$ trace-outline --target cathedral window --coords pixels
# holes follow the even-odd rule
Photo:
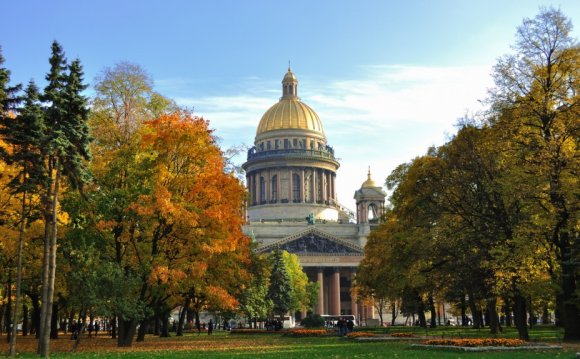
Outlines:
[[[277,175],[273,175],[271,179],[271,201],[272,203],[276,203],[278,200],[278,177]]]
[[[284,139],[284,149],[288,149],[290,146],[289,139]]]
[[[260,179],[260,204],[264,204],[266,201],[266,183],[265,178],[261,176]]]
[[[300,196],[301,180],[299,175],[297,174],[293,174],[292,181],[292,198],[293,202],[300,202]]]

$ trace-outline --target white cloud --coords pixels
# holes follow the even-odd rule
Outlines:
[[[385,66],[366,66],[358,79],[341,79],[313,84],[306,79],[300,83],[299,94],[304,102],[316,110],[323,122],[330,146],[334,146],[337,156],[342,159],[338,175],[337,188],[339,199],[350,208],[354,209],[353,193],[366,178],[367,166],[371,166],[373,177],[377,183],[383,183],[387,175],[398,165],[426,152],[429,146],[443,144],[447,136],[455,132],[454,123],[468,111],[474,113],[482,108],[478,101],[485,98],[487,88],[493,85],[490,76],[491,66],[436,67],[400,66]],[[240,86],[245,92],[240,94],[191,98],[182,97],[175,100],[181,105],[195,106],[195,112],[209,120],[217,135],[222,138],[224,147],[236,144],[253,142],[256,128],[263,113],[277,101],[281,91],[277,80],[268,83],[260,79],[252,78]]]

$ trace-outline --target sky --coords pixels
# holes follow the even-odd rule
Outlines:
[[[560,8],[576,26],[580,26],[580,1],[576,0],[399,0],[296,0],[292,1],[264,0],[106,0],[92,1],[64,0],[19,0],[2,3],[0,43],[13,83],[26,83],[32,78],[43,88],[53,39],[61,43],[69,59],[79,58],[84,67],[86,83],[93,84],[95,75],[123,60],[138,64],[150,74],[155,84],[155,90],[209,120],[224,149],[236,145],[252,145],[260,118],[281,97],[281,82],[289,62],[299,81],[298,94],[321,118],[328,141],[341,163],[337,176],[338,200],[354,210],[353,192],[364,182],[369,167],[376,182],[382,184],[395,167],[425,153],[429,147],[443,145],[455,132],[458,119],[485,109],[482,101],[493,84],[490,75],[498,57],[510,53],[517,28],[526,17],[534,17],[542,6]],[[246,159],[243,155],[235,159],[240,164]],[[578,37],[577,28],[572,35]]]

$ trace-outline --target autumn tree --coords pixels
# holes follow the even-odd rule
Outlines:
[[[3,160],[19,169],[7,185],[14,195],[20,196],[20,215],[18,227],[17,273],[14,318],[13,323],[18,323],[18,309],[20,305],[21,295],[23,245],[24,241],[25,230],[28,226],[28,220],[35,215],[35,201],[32,197],[37,194],[45,179],[44,165],[40,151],[44,131],[43,114],[39,101],[39,92],[35,84],[31,81],[26,90],[24,107],[18,110],[18,114],[12,119],[1,122],[0,133],[8,146],[8,151],[2,151],[5,155]],[[10,348],[10,355],[15,355],[16,345],[16,326],[13,326]]]
[[[572,24],[561,11],[551,8],[542,8],[537,16],[532,19],[526,19],[517,30],[514,54],[501,57],[494,69],[495,88],[491,90],[492,105],[496,115],[491,123],[503,129],[506,136],[519,146],[514,147],[514,158],[518,159],[517,166],[522,167],[521,181],[530,184],[530,190],[534,194],[531,205],[537,204],[537,221],[544,229],[543,233],[538,233],[533,238],[552,250],[555,258],[550,271],[559,288],[557,296],[558,317],[564,322],[565,340],[580,340],[580,312],[578,294],[578,233],[577,229],[578,207],[578,118],[580,51],[577,41],[571,37]]]
[[[111,304],[105,311],[110,314],[113,324],[118,320],[122,335],[118,336],[114,325],[113,337],[119,339],[119,345],[128,345],[125,327],[134,328],[133,321],[139,321],[145,317],[145,303],[139,299],[142,279],[137,266],[132,260],[133,253],[128,247],[131,238],[135,237],[141,218],[130,206],[137,201],[139,196],[150,193],[152,184],[150,180],[152,173],[151,169],[143,166],[141,145],[145,122],[167,112],[172,102],[153,92],[153,80],[140,66],[126,62],[122,62],[106,68],[95,78],[95,94],[89,121],[91,131],[94,141],[90,147],[95,156],[90,166],[95,180],[95,187],[91,189],[92,204],[87,215],[93,217],[98,231],[109,246],[100,254],[104,263],[112,263],[109,274],[111,290],[107,293]]]
[[[150,157],[146,160],[154,170],[154,183],[151,195],[142,195],[135,205],[137,212],[148,219],[143,221],[144,231],[151,241],[150,263],[152,275],[157,284],[170,286],[180,278],[190,278],[184,282],[191,284],[184,294],[191,299],[191,306],[196,314],[208,308],[224,310],[236,308],[239,285],[247,274],[243,265],[248,259],[249,241],[241,231],[242,218],[241,211],[245,193],[242,185],[236,178],[225,172],[224,162],[221,151],[216,145],[206,122],[200,118],[192,117],[189,113],[179,111],[148,122],[143,144]],[[165,290],[165,295],[173,291]]]

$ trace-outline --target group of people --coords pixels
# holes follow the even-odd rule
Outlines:
[[[73,320],[70,326],[71,338],[71,340],[76,340],[80,334],[83,330],[83,326],[81,322],[82,321],[75,321]],[[99,322],[97,321],[94,322],[90,321],[86,329],[88,332],[89,337],[92,337],[93,331],[96,337],[101,328]]]
[[[265,325],[266,330],[276,330],[274,331],[280,330],[283,328],[283,324],[281,320],[277,319],[272,319],[270,320],[266,320]]]
[[[344,318],[339,318],[336,323],[335,325],[333,322],[333,326],[337,327],[339,337],[340,336],[346,336],[347,334],[352,332],[354,327],[354,323],[351,319],[347,320]]]

